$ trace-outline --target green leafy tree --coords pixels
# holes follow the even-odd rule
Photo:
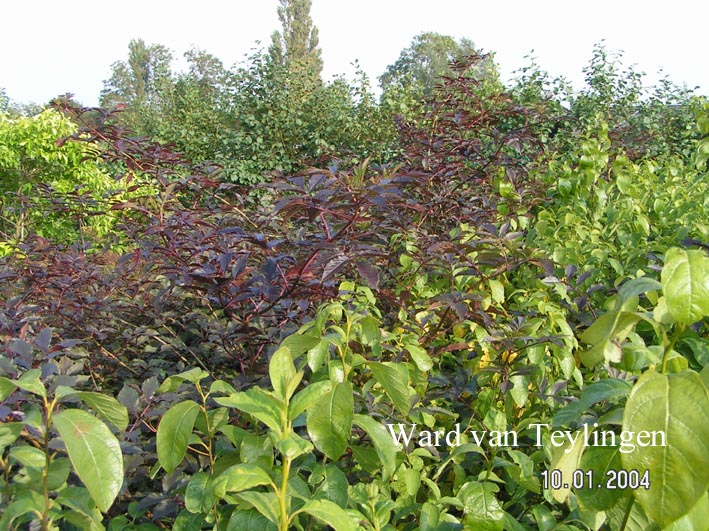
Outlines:
[[[112,223],[110,216],[91,216],[103,193],[115,187],[110,177],[101,170],[95,153],[82,144],[68,142],[59,146],[57,139],[73,134],[77,128],[70,120],[50,108],[32,117],[12,117],[0,115],[0,221],[0,250],[8,251],[32,233],[66,243],[71,243],[86,236],[103,236],[110,230]],[[48,216],[46,208],[50,201],[54,203],[57,214]]]
[[[113,63],[111,77],[104,82],[100,103],[104,107],[114,107],[119,104],[128,104],[127,123],[139,129],[149,118],[154,113],[165,86],[171,84],[171,68],[172,54],[165,46],[154,44],[149,46],[141,39],[132,39],[129,44],[129,52],[127,61],[118,61]]]
[[[319,78],[322,70],[322,64],[321,51],[319,47],[318,29],[314,25],[310,14],[311,0],[281,0],[278,9],[278,14],[282,27],[281,32],[277,31],[272,34],[272,42],[269,52],[271,59],[277,64],[284,65],[296,62],[305,64],[311,70],[314,77]]]
[[[386,91],[396,86],[407,85],[414,85],[420,88],[425,95],[430,95],[436,85],[442,77],[452,75],[451,63],[468,55],[473,55],[478,53],[472,41],[466,38],[457,41],[452,37],[432,32],[425,32],[414,37],[410,46],[403,50],[395,63],[388,66],[384,74],[379,78],[382,88]]]

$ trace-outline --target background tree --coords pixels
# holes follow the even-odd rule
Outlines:
[[[425,95],[430,95],[433,89],[443,76],[452,76],[451,63],[465,56],[478,53],[472,41],[466,38],[456,41],[453,37],[431,32],[425,32],[414,37],[410,46],[403,50],[395,63],[388,66],[385,72],[379,79],[382,88],[386,91],[397,85],[414,85],[420,88]]]
[[[269,55],[274,62],[281,65],[292,63],[305,63],[314,76],[319,79],[322,69],[321,51],[319,47],[318,29],[314,25],[310,14],[311,0],[281,0],[278,9],[278,15],[282,25],[282,30],[272,33],[272,43],[269,49]]]
[[[105,81],[101,96],[100,106],[110,108],[122,103],[129,105],[126,122],[139,129],[144,124],[151,114],[149,110],[158,104],[159,95],[164,85],[171,83],[171,68],[172,54],[165,46],[157,44],[148,45],[141,39],[132,39],[129,44],[129,52],[127,61],[118,61],[112,64],[112,76]]]

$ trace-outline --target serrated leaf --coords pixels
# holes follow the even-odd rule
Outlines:
[[[308,409],[307,418],[307,430],[314,445],[322,452],[332,460],[336,460],[345,452],[352,426],[354,405],[351,384],[347,382],[342,382],[335,385],[331,391],[323,395],[313,406]]]
[[[158,426],[156,441],[158,460],[160,464],[168,473],[172,473],[182,461],[186,453],[189,440],[201,407],[193,401],[189,400],[176,404],[166,411]]]
[[[663,528],[690,511],[709,488],[709,393],[698,375],[693,370],[672,374],[662,374],[647,372],[640,377],[630,394],[624,410],[623,431],[637,433],[642,431],[664,433],[666,446],[646,446],[621,455],[624,468],[638,470],[641,474],[648,469],[651,480],[650,490],[640,489],[634,491],[634,495],[646,514]]]
[[[122,455],[119,442],[103,422],[86,412],[78,409],[60,411],[53,416],[53,424],[61,436],[74,469],[100,510],[104,512],[108,511],[121,488],[124,476]]]

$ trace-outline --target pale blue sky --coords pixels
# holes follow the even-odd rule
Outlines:
[[[604,0],[589,2],[550,0],[477,1],[473,0],[312,0],[312,16],[319,29],[326,78],[336,74],[352,75],[351,63],[357,58],[373,82],[419,32],[428,31],[472,39],[478,47],[494,52],[504,78],[527,61],[523,58],[533,49],[540,65],[555,75],[562,75],[579,84],[595,43],[605,38],[608,49],[624,51],[625,61],[652,75],[661,68],[675,83],[702,87],[700,93],[709,94],[709,71],[707,67],[709,2],[678,0],[671,2]],[[112,62],[126,57],[128,41],[133,37],[168,46],[177,58],[194,45],[216,55],[228,66],[240,61],[259,40],[267,47],[272,32],[279,27],[276,11],[278,0],[205,0],[186,2],[178,0],[66,1],[16,0],[3,3],[0,33],[0,85],[14,101],[44,103],[57,94],[72,92],[84,104],[95,105]]]

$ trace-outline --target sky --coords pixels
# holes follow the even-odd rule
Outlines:
[[[647,73],[649,83],[658,80],[660,70],[678,85],[699,86],[699,94],[709,94],[709,69],[707,65],[709,2],[680,0],[670,2],[623,0],[509,0],[505,1],[449,0],[312,0],[311,15],[319,30],[326,80],[340,73],[352,79],[356,60],[373,83],[411,42],[414,36],[427,30],[473,41],[477,47],[494,54],[504,80],[530,61],[526,57],[533,55],[540,66],[554,76],[564,76],[580,89],[583,81],[583,67],[590,62],[594,44],[604,41],[608,50],[623,52],[623,62]],[[97,105],[104,80],[110,77],[112,62],[127,59],[129,39],[142,38],[149,44],[165,44],[178,59],[193,46],[218,56],[227,67],[240,62],[257,46],[268,47],[271,33],[281,27],[277,15],[278,0],[123,0],[119,3],[90,0],[51,1],[47,0],[4,1],[0,29],[0,87],[13,102],[44,104],[58,94],[71,93],[84,105]]]

